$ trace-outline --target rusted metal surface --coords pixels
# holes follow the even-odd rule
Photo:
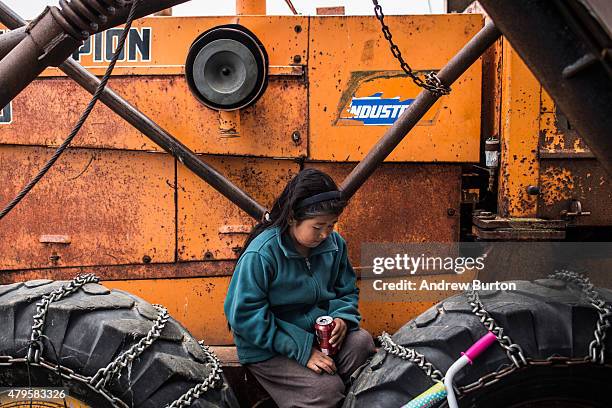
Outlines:
[[[58,19],[62,17],[57,15],[57,7],[48,8],[28,27],[28,35],[7,54],[0,61],[0,106],[5,106],[17,95],[49,65],[59,65],[75,50],[79,47],[80,41],[66,34]],[[4,14],[1,9],[0,14]]]
[[[356,166],[342,183],[341,188],[350,198],[375,170],[404,138],[439,97],[427,90],[422,90],[414,101],[404,113],[375,145],[361,162]],[[452,85],[501,35],[494,25],[487,24],[439,71],[438,77],[442,83],[448,86]]]
[[[25,26],[21,28],[16,30],[4,32],[0,35],[0,59],[1,59],[25,38]],[[0,32],[4,31],[4,27],[0,26]]]
[[[551,220],[535,218],[503,218],[491,213],[483,212],[478,212],[473,216],[472,221],[477,228],[484,229],[510,228],[523,229],[538,229],[536,230],[557,229],[562,230],[567,227],[567,223],[562,220]]]
[[[225,199],[205,183],[183,168],[178,167],[178,255],[180,260],[236,259],[238,253],[255,221]],[[225,157],[206,156],[205,159],[218,168],[233,182],[268,208],[272,205],[273,201],[282,191],[286,184],[299,170],[299,164],[289,160],[277,160],[257,158]]]
[[[563,240],[566,236],[566,231],[562,230],[542,229],[502,228],[490,230],[485,230],[474,226],[472,232],[474,236],[481,240],[492,241],[540,241]]]
[[[338,223],[338,230],[348,242],[350,260],[356,267],[360,266],[361,243],[402,242],[450,242],[457,241],[459,237],[459,210],[461,195],[461,166],[448,164],[401,164],[385,163],[373,174],[357,193],[353,196]],[[352,165],[347,163],[307,163],[307,167],[315,167],[328,173],[337,181],[342,179],[350,172]]]
[[[133,152],[112,152],[101,150],[69,149],[48,174],[14,211],[0,223],[0,269],[19,269],[142,263],[145,256],[152,262],[173,262],[175,257],[175,206],[174,199],[175,161],[168,155]],[[0,178],[3,182],[0,192],[0,202],[7,203],[53,153],[52,149],[32,147],[0,146]],[[39,242],[43,235],[70,236],[70,243]]]
[[[266,15],[266,0],[236,0],[236,15]]]
[[[602,167],[596,160],[572,159],[556,159],[554,160],[542,160],[541,166],[540,181],[542,191],[538,198],[538,216],[544,218],[555,219],[566,218],[570,225],[593,226],[612,226],[612,186],[608,176]],[[572,201],[579,201],[582,211],[590,214],[578,215],[567,215],[572,212]]]
[[[159,279],[110,281],[103,281],[104,285],[110,288],[125,290],[150,302],[164,305],[171,316],[183,324],[195,338],[204,340],[207,345],[233,345],[233,339],[223,312],[223,305],[231,277],[209,277],[211,278]]]
[[[170,277],[177,278],[199,278],[210,277],[231,276],[235,265],[235,261],[215,261],[190,262],[138,264],[128,265],[102,265],[58,268],[28,269],[19,269],[0,271],[0,285],[20,281],[40,279],[69,280],[78,275],[93,273],[105,281],[118,280],[161,279]]]
[[[531,185],[537,186],[539,179],[538,143],[539,135],[540,85],[510,45],[504,39],[503,50],[503,76],[501,128],[501,154],[498,195],[498,212],[501,217],[518,218],[524,217],[531,218],[536,217],[537,209],[537,196],[527,194],[527,187]]]
[[[577,2],[552,2],[541,0],[522,0],[507,2],[485,0],[481,2],[489,14],[555,100],[601,162],[608,175],[612,174],[612,139],[610,133],[612,126],[612,116],[609,111],[612,104],[612,82],[610,78],[612,67],[606,51],[609,46],[609,35],[595,35],[602,29]],[[588,60],[592,63],[587,65],[581,63]]]
[[[311,46],[309,51],[310,119],[310,156],[313,160],[352,161],[362,160],[366,154],[388,129],[388,125],[364,126],[349,113],[352,98],[367,97],[381,93],[381,98],[399,98],[403,101],[416,98],[420,89],[405,76],[398,75],[399,65],[388,49],[377,20],[365,16],[311,18],[310,29]],[[425,121],[419,122],[406,141],[400,144],[389,156],[389,161],[417,161],[474,162],[479,160],[480,88],[480,64],[474,64],[454,86],[451,95],[443,97]],[[456,14],[440,16],[391,16],[386,19],[401,50],[407,55],[411,66],[417,71],[437,70],[443,67],[482,27],[482,16]]]

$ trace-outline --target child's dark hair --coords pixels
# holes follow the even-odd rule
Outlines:
[[[277,226],[280,227],[281,234],[289,227],[289,221],[293,219],[299,222],[320,215],[329,215],[331,214],[339,216],[347,205],[347,201],[342,198],[338,198],[315,203],[298,208],[296,208],[296,204],[302,200],[321,193],[338,190],[337,185],[330,176],[318,169],[308,168],[301,171],[292,179],[289,182],[281,194],[275,201],[269,214],[269,219],[264,219],[253,228],[243,247],[240,255],[243,253],[253,239],[266,229]]]

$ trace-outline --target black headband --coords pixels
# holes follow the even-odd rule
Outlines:
[[[301,200],[295,205],[295,209],[297,209],[313,204],[325,201],[336,199],[341,199],[343,196],[342,191],[335,190],[321,193],[315,195]]]

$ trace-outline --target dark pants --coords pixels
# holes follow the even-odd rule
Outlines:
[[[283,356],[278,356],[265,361],[246,365],[280,408],[289,407],[337,407],[345,396],[345,385],[354,371],[363,364],[376,351],[371,335],[363,329],[348,332],[340,351],[334,358],[337,370],[335,375],[325,374],[318,374],[310,369],[301,365],[296,361]]]

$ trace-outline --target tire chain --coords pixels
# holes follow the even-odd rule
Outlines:
[[[498,382],[505,377],[517,371],[526,369],[530,366],[541,366],[564,367],[597,363],[612,369],[612,364],[606,364],[604,358],[606,330],[611,326],[612,309],[599,295],[594,286],[586,276],[565,269],[549,275],[549,279],[556,279],[577,285],[591,304],[597,311],[599,315],[594,335],[595,339],[589,344],[589,355],[582,358],[571,358],[560,356],[552,356],[544,360],[538,360],[519,356],[521,365],[514,364],[507,366],[483,376],[473,383],[456,387],[461,396],[489,386]],[[417,352],[395,343],[384,331],[379,339],[388,353],[404,359],[403,355],[410,355],[410,351]],[[471,290],[467,293],[469,303],[472,307],[484,312],[488,315],[475,291]],[[517,348],[513,348],[512,343],[508,336],[503,336],[503,329],[498,326],[501,330],[500,335],[506,338],[503,343],[510,342],[508,347],[513,350],[522,350],[517,344]],[[473,299],[479,302],[473,305],[469,300],[472,292],[477,296]]]
[[[425,80],[424,80],[418,76],[404,59],[398,46],[393,42],[392,35],[388,26],[384,21],[384,16],[382,7],[377,0],[372,0],[374,5],[374,10],[376,17],[381,22],[382,31],[385,38],[389,43],[392,54],[399,62],[402,69],[413,81],[416,85],[431,92],[437,96],[447,95],[451,93],[451,88],[441,82],[436,73],[432,72],[425,75]]]
[[[488,331],[492,332],[496,337],[499,344],[505,350],[508,357],[512,362],[516,368],[527,365],[527,361],[524,355],[522,348],[517,344],[513,342],[509,336],[504,334],[504,329],[500,326],[495,321],[485,308],[479,297],[478,293],[473,289],[469,289],[466,294],[469,304],[472,308],[471,312],[478,317]]]
[[[439,382],[443,381],[444,376],[440,370],[436,369],[432,363],[428,362],[424,355],[415,350],[396,343],[392,339],[388,333],[383,332],[378,338],[381,343],[383,348],[387,353],[416,364],[420,368],[435,382]]]
[[[589,354],[590,360],[594,363],[605,364],[605,346],[604,341],[607,335],[607,331],[612,325],[610,320],[612,316],[612,307],[606,304],[594,287],[588,277],[575,272],[564,269],[550,275],[549,278],[561,280],[568,283],[573,284],[579,287],[590,304],[598,312],[598,318],[594,332],[594,339],[589,345]]]
[[[99,278],[92,274],[78,276],[67,284],[43,296],[36,306],[36,311],[29,348],[25,357],[16,357],[4,355],[0,355],[0,367],[8,367],[19,364],[25,364],[31,366],[45,368],[58,374],[64,379],[76,381],[85,385],[93,391],[101,395],[110,403],[113,408],[130,408],[127,404],[107,390],[105,386],[107,382],[140,355],[158,339],[167,321],[170,317],[166,309],[159,305],[152,305],[157,309],[158,313],[156,320],[147,335],[129,349],[123,352],[112,362],[106,367],[101,369],[92,377],[82,375],[69,368],[45,359],[42,355],[43,350],[41,338],[43,334],[44,325],[50,304],[65,298],[75,293],[87,283],[99,283]],[[193,387],[176,400],[165,407],[169,408],[184,408],[189,406],[210,389],[214,388],[223,383],[221,375],[222,371],[220,361],[213,351],[200,340],[199,344],[205,356],[206,365],[211,367],[209,374],[203,382]]]
[[[159,305],[152,305],[159,312],[156,320],[146,336],[141,339],[127,350],[123,352],[114,360],[104,368],[99,369],[97,373],[91,378],[90,383],[94,388],[98,389],[106,386],[109,381],[123,369],[127,367],[159,338],[164,327],[169,318],[167,309]]]
[[[29,363],[37,363],[39,360],[43,351],[42,336],[47,314],[50,304],[69,296],[77,291],[83,286],[88,283],[98,283],[99,279],[94,275],[88,274],[78,276],[67,284],[58,288],[50,293],[42,296],[42,298],[36,305],[36,313],[33,317],[33,322],[30,341],[28,348],[27,356]]]
[[[201,383],[193,387],[171,404],[167,405],[167,408],[182,408],[190,406],[193,402],[199,398],[201,394],[207,392],[209,388],[214,388],[222,381],[221,376],[222,371],[220,361],[213,351],[200,340],[199,344],[206,356],[207,364],[211,365],[211,370],[206,379]]]

